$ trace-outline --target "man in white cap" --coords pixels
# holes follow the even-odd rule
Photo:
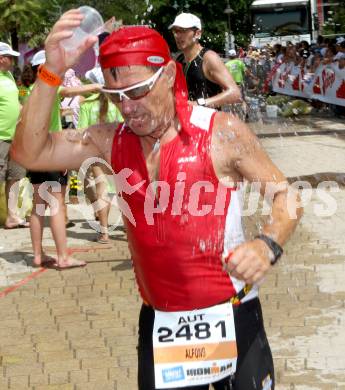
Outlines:
[[[231,75],[238,86],[241,90],[242,96],[244,100],[244,87],[245,75],[246,75],[251,78],[256,82],[258,81],[258,78],[253,75],[242,60],[238,58],[238,56],[235,49],[230,49],[229,51],[229,55],[230,59],[225,65]]]
[[[240,60],[237,56],[236,50],[232,49],[229,50],[229,55],[230,59],[225,65],[236,83],[241,86],[242,85],[244,81],[244,77],[246,69],[244,62]]]
[[[209,49],[202,47],[199,41],[201,37],[202,28],[200,19],[196,16],[190,13],[181,13],[175,19],[172,25],[169,26],[174,36],[177,47],[182,53],[177,57],[177,61],[182,64],[187,83],[189,96],[189,100],[194,101],[199,105],[216,108],[224,105],[241,102],[241,95],[239,90],[218,54]]]
[[[28,223],[17,215],[17,197],[11,189],[21,179],[25,177],[26,173],[25,169],[9,158],[9,150],[14,134],[17,121],[20,111],[20,106],[18,98],[18,90],[14,79],[11,73],[14,57],[19,57],[21,53],[14,51],[8,43],[0,42],[0,183],[5,182],[5,188],[6,200],[8,207],[7,217],[5,223],[5,228],[9,229],[21,227],[28,227]]]

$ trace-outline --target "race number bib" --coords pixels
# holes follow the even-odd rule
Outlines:
[[[153,332],[154,365],[155,369],[155,387],[165,389],[200,385],[213,383],[233,374],[236,370],[237,354],[233,309],[230,303],[223,304],[200,310],[172,312],[155,311],[155,320]]]

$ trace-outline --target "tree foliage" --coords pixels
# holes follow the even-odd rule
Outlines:
[[[72,8],[76,8],[82,5],[88,5],[97,9],[102,15],[105,21],[115,15],[117,20],[122,20],[124,24],[148,24],[160,31],[174,50],[175,46],[172,36],[168,28],[177,14],[183,11],[194,13],[202,19],[204,32],[202,43],[220,52],[224,50],[225,33],[229,30],[227,16],[224,12],[227,6],[227,0],[128,0],[19,0],[0,0],[0,40],[11,41],[14,48],[18,48],[18,40],[29,43],[33,47],[42,45],[46,36],[54,23],[62,13]],[[251,29],[249,18],[249,7],[253,0],[230,0],[230,4],[234,12],[231,16],[231,28],[239,44],[243,44],[248,40]]]
[[[124,23],[129,24],[136,23],[139,18],[144,12],[146,8],[145,0],[104,0],[102,1],[94,0],[0,0],[0,14],[2,15],[0,19],[0,39],[10,42],[16,50],[18,47],[18,40],[28,42],[32,47],[42,45],[46,36],[54,23],[62,13],[72,8],[77,8],[82,5],[88,5],[97,9],[102,15],[105,21],[115,15],[117,19],[122,19]]]
[[[332,13],[329,13],[322,28],[322,34],[326,34],[324,35],[331,34],[329,35],[338,34],[344,34],[345,32],[345,4],[339,3],[341,4],[336,5],[332,11]]]
[[[87,5],[92,7],[98,10],[105,20],[106,20],[114,16],[118,19],[122,19],[126,24],[132,24],[136,22],[135,16],[140,14],[144,12],[145,8],[145,0],[101,0],[103,1],[95,0],[52,0],[57,8],[59,8],[59,15],[71,8],[77,8],[83,5]]]
[[[147,22],[151,21],[155,27],[161,32],[168,41],[172,48],[175,48],[172,36],[167,27],[173,22],[176,15],[182,12],[190,12],[200,17],[203,24],[203,32],[202,43],[219,52],[223,52],[225,44],[225,33],[229,31],[228,18],[224,11],[228,5],[227,0],[219,0],[215,1],[203,0],[176,0],[172,1],[162,0],[149,0],[152,7],[151,11],[146,13],[145,18]],[[252,28],[249,16],[249,12],[250,6],[253,0],[230,0],[230,5],[234,12],[230,15],[231,21],[231,28],[232,32],[235,36],[237,44],[242,45],[249,43]]]
[[[2,40],[10,41],[15,49],[18,49],[18,33],[23,25],[26,26],[35,21],[38,21],[37,16],[40,10],[41,5],[39,0],[18,1],[12,0],[0,0],[0,12],[1,16],[0,21],[0,36]]]

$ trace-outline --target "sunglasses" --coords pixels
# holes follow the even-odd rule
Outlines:
[[[151,91],[157,80],[161,74],[164,68],[162,66],[155,74],[148,79],[132,86],[124,89],[110,89],[102,88],[101,91],[107,95],[107,96],[112,102],[117,103],[121,102],[124,98],[128,100],[136,100],[140,99],[144,97]]]
[[[173,34],[184,33],[191,31],[195,31],[194,32],[198,30],[196,27],[185,28],[179,27],[173,27],[171,30]]]

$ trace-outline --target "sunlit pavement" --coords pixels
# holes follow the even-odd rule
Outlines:
[[[303,199],[305,203],[305,214],[299,227],[285,249],[285,254],[280,263],[267,278],[261,290],[265,322],[275,361],[278,389],[284,390],[345,389],[345,313],[344,309],[345,295],[345,247],[344,243],[345,225],[345,192],[344,188],[345,158],[345,123],[341,120],[319,117],[307,118],[281,123],[272,121],[260,129],[254,126],[256,132],[261,133],[262,142],[272,159],[292,182],[299,180],[304,181]],[[253,218],[247,218],[246,222],[252,232],[259,220],[257,216]],[[322,185],[331,187],[325,196],[331,196],[333,200],[326,199],[322,191]],[[305,185],[310,183],[310,189]]]
[[[102,245],[94,242],[95,234],[83,220],[76,206],[69,205],[69,217],[77,226],[68,229],[70,247],[75,257],[88,261],[88,267],[60,272],[53,270],[43,271],[29,267],[31,249],[29,229],[0,230],[0,314],[0,389],[68,389],[79,390],[136,389],[136,325],[140,303],[128,253],[126,237],[122,230],[113,231],[110,245]],[[284,257],[268,276],[260,289],[267,331],[275,359],[277,389],[323,390],[345,389],[345,286],[344,244],[345,228],[345,189],[340,185],[331,187],[333,203],[327,201],[316,188],[321,181],[341,181],[345,165],[345,126],[342,120],[311,118],[294,122],[273,121],[253,126],[273,160],[293,182],[298,178],[311,182],[313,188],[303,192],[306,209],[302,222],[286,248]],[[261,222],[260,211],[245,220],[247,235],[251,236]],[[54,254],[53,245],[48,228],[43,242],[48,252]],[[330,212],[332,205],[337,208],[335,213]]]

